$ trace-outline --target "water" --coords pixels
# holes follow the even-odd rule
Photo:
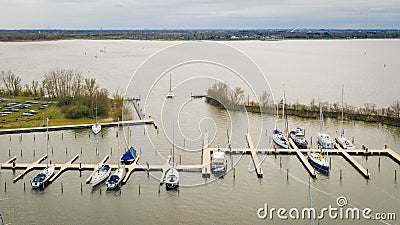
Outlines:
[[[249,155],[228,157],[229,172],[222,179],[203,179],[200,172],[181,172],[181,187],[179,192],[166,192],[164,186],[159,187],[160,172],[134,172],[119,192],[106,192],[105,187],[93,189],[84,182],[91,172],[85,170],[80,178],[78,171],[67,171],[43,191],[31,191],[29,181],[36,173],[31,172],[18,182],[12,184],[12,180],[20,171],[2,170],[0,188],[3,217],[5,222],[11,224],[107,224],[114,223],[161,224],[197,224],[201,223],[248,224],[271,224],[269,220],[257,219],[257,210],[266,203],[271,207],[298,208],[309,207],[308,174],[296,156],[259,155],[264,173],[263,179],[257,179]],[[265,72],[276,97],[280,96],[282,83],[286,84],[288,101],[308,102],[313,98],[334,101],[340,101],[341,85],[345,79],[346,102],[361,105],[366,102],[372,102],[385,107],[400,96],[397,86],[399,78],[394,71],[399,71],[398,53],[399,40],[366,40],[362,41],[295,41],[273,42],[228,42],[250,55]],[[175,161],[179,162],[180,155],[183,164],[199,164],[201,159],[202,136],[207,129],[213,147],[225,147],[227,143],[226,129],[231,134],[232,146],[242,148],[247,144],[244,135],[248,129],[256,144],[261,148],[269,147],[275,118],[271,115],[261,116],[257,114],[225,111],[209,105],[199,99],[188,101],[191,89],[207,87],[211,81],[201,81],[199,86],[189,82],[177,86],[175,99],[167,100],[163,97],[168,88],[169,78],[162,78],[149,97],[151,104],[146,105],[146,112],[154,117],[160,128],[159,133],[151,126],[131,126],[132,137],[126,128],[122,147],[129,140],[141,154],[139,163],[163,164],[171,149],[172,125],[175,124]],[[111,90],[124,89],[127,81],[136,68],[145,58],[158,50],[171,44],[170,42],[124,41],[59,41],[53,42],[19,43],[0,43],[0,69],[10,69],[23,76],[24,80],[39,79],[43,72],[56,67],[71,68],[83,71],[83,75],[95,76],[101,85]],[[336,197],[345,196],[351,207],[371,208],[376,212],[399,212],[400,195],[398,182],[394,181],[394,170],[399,171],[399,165],[385,156],[380,156],[380,167],[378,167],[378,157],[353,156],[371,173],[371,180],[365,180],[342,156],[332,156],[332,170],[330,176],[319,175],[312,182],[312,204],[316,209],[336,205]],[[63,164],[79,153],[79,158],[75,163],[94,163],[108,154],[110,163],[116,163],[122,153],[117,154],[116,128],[104,128],[99,139],[99,156],[95,155],[95,140],[88,130],[50,132],[50,160]],[[398,128],[360,122],[341,123],[333,119],[325,119],[325,130],[333,136],[344,127],[346,136],[355,138],[357,149],[364,143],[371,149],[382,149],[385,143],[396,152],[400,152],[400,132]],[[8,149],[18,162],[33,162],[45,154],[45,135],[41,133],[22,134],[22,142],[19,135],[0,135],[0,161],[10,159]],[[289,117],[289,128],[304,127],[309,141],[312,135],[314,148],[319,127],[319,120]],[[209,70],[211,74],[220,74],[223,70],[210,67],[187,66],[174,71],[173,84],[180,83],[185,71],[205,72]],[[273,224],[309,224],[308,220],[280,220],[274,216]],[[367,221],[339,220],[342,224],[385,224],[378,221]],[[325,218],[320,224],[337,224],[337,221]],[[319,86],[324,78],[330,88]],[[98,52],[105,46],[106,53]],[[398,221],[385,221],[391,225]],[[340,169],[344,175],[340,181]],[[235,164],[235,175],[231,168]],[[285,174],[289,168],[289,179]],[[303,78],[295,81],[296,76]],[[80,192],[81,182],[84,188]]]

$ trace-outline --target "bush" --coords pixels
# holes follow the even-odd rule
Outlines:
[[[84,117],[88,117],[89,116],[90,108],[88,106],[84,105],[76,105],[78,106],[73,106],[68,108],[66,112],[66,118],[75,119]]]

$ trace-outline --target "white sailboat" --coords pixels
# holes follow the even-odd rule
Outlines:
[[[120,188],[122,181],[125,176],[125,168],[123,165],[121,168],[120,164],[120,160],[118,160],[118,168],[115,170],[107,181],[106,184],[107,189],[109,190],[116,189]],[[119,157],[120,143],[120,139],[118,134],[118,155]],[[119,130],[119,123],[118,124],[118,132]],[[119,118],[118,121],[119,122]]]
[[[343,131],[339,134],[337,136],[335,139],[338,144],[344,149],[354,149],[355,147],[351,141],[347,139],[344,135],[344,129],[341,130]],[[341,121],[343,125],[344,119],[344,85],[342,85],[342,94],[341,111]]]
[[[98,117],[97,110],[98,112],[97,103],[97,95],[96,97],[96,122],[93,126],[92,124],[92,131],[96,136],[101,130],[101,125],[98,121]]]
[[[46,141],[47,167],[33,178],[30,183],[31,183],[31,187],[34,189],[44,189],[47,184],[49,180],[54,174],[55,170],[55,166],[49,166],[48,159],[48,123],[49,119],[47,117],[47,121],[46,126],[47,126],[46,133]]]
[[[173,138],[172,157],[172,165],[170,169],[169,168],[166,174],[165,177],[166,190],[173,190],[178,188],[179,186],[179,174],[175,167],[174,158],[174,130],[173,133]]]
[[[275,128],[273,131],[273,135],[272,137],[274,142],[281,147],[285,149],[288,149],[289,147],[289,142],[285,135],[286,131],[286,127],[285,110],[285,89],[283,85],[283,97],[282,102],[283,106],[282,109],[282,126],[283,132],[278,130],[277,126],[278,118],[278,112],[279,104],[278,102],[276,108],[277,110],[276,115]]]
[[[323,133],[323,127],[324,129],[323,121],[322,104],[320,107],[320,132],[318,134],[318,143],[321,147],[322,148],[329,149],[333,149],[334,147],[334,145],[330,138],[329,134]]]
[[[172,90],[172,85],[171,81],[172,83],[171,78],[171,72],[170,74],[170,87],[168,92],[166,96],[168,98],[173,98],[175,96],[173,91]]]

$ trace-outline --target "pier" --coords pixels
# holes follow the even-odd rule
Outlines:
[[[317,178],[317,174],[315,170],[310,164],[304,155],[312,151],[321,151],[318,149],[298,149],[290,138],[289,141],[292,149],[284,149],[268,148],[264,149],[255,147],[250,135],[246,134],[247,147],[243,148],[227,148],[223,149],[217,148],[211,148],[207,131],[203,138],[202,159],[201,164],[189,165],[183,165],[176,163],[175,167],[178,171],[193,172],[201,172],[203,178],[209,178],[211,175],[211,155],[213,151],[223,151],[227,154],[247,154],[251,155],[257,177],[262,179],[263,175],[262,164],[259,160],[257,154],[276,155],[280,154],[287,155],[296,155],[311,177]],[[367,179],[371,178],[368,171],[350,155],[377,156],[386,155],[400,165],[400,155],[388,148],[382,149],[357,149],[347,150],[343,149],[336,143],[336,149],[325,150],[331,155],[341,155],[359,172]],[[164,164],[157,165],[149,164],[147,161],[146,164],[139,164],[140,155],[138,155],[133,163],[128,165],[109,164],[110,168],[115,169],[123,166],[127,172],[122,183],[125,184],[135,171],[161,171],[160,185],[164,184],[164,177],[167,170],[171,167],[170,163],[171,155]],[[78,154],[65,163],[50,163],[56,168],[57,172],[49,181],[52,183],[65,172],[69,170],[92,170],[91,175],[86,179],[86,183],[89,183],[96,170],[110,158],[107,154],[100,162],[91,164],[75,163],[79,156]],[[17,157],[12,157],[1,165],[1,169],[23,170],[12,181],[16,182],[33,170],[42,170],[47,167],[47,163],[41,163],[47,158],[46,154],[33,163],[22,163],[16,162]]]
[[[145,125],[153,125],[157,130],[157,126],[154,120],[155,119],[149,118],[151,119],[135,120],[130,120],[126,121],[114,122],[101,123],[102,128],[103,127],[114,127],[120,125],[126,126]],[[10,129],[6,129],[0,130],[0,135],[7,134],[23,133],[38,132],[45,132],[47,128],[48,127],[33,127],[31,128],[24,128]],[[50,132],[51,131],[65,130],[78,129],[84,129],[91,128],[93,124],[78,124],[76,125],[71,125],[49,126],[48,128]]]

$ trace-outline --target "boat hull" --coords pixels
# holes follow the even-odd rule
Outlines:
[[[329,174],[330,170],[330,166],[325,164],[325,165],[320,163],[312,157],[313,156],[308,155],[308,161],[317,171],[327,174]]]
[[[106,182],[107,190],[112,190],[117,189],[121,187],[122,181],[125,176],[125,168],[120,168],[115,171],[114,172],[110,177],[111,178]]]
[[[49,182],[50,178],[54,175],[55,167],[53,166],[45,169],[40,173],[34,177],[32,181],[31,180],[31,185],[32,189],[44,189]]]
[[[273,136],[273,141],[279,146],[285,149],[288,149],[289,148],[288,141],[282,134],[278,133],[274,133]]]
[[[103,165],[103,166],[99,168],[93,176],[91,183],[92,187],[94,187],[105,181],[109,176],[110,174],[110,167],[107,165]]]
[[[298,142],[300,141],[296,139],[295,134],[293,131],[291,132],[290,133],[290,137],[298,148],[301,149],[307,149],[308,145],[308,142],[307,141],[303,142]]]
[[[178,171],[174,168],[172,168],[168,170],[166,176],[165,175],[165,180],[166,190],[173,190],[178,188],[179,186],[179,175]]]

